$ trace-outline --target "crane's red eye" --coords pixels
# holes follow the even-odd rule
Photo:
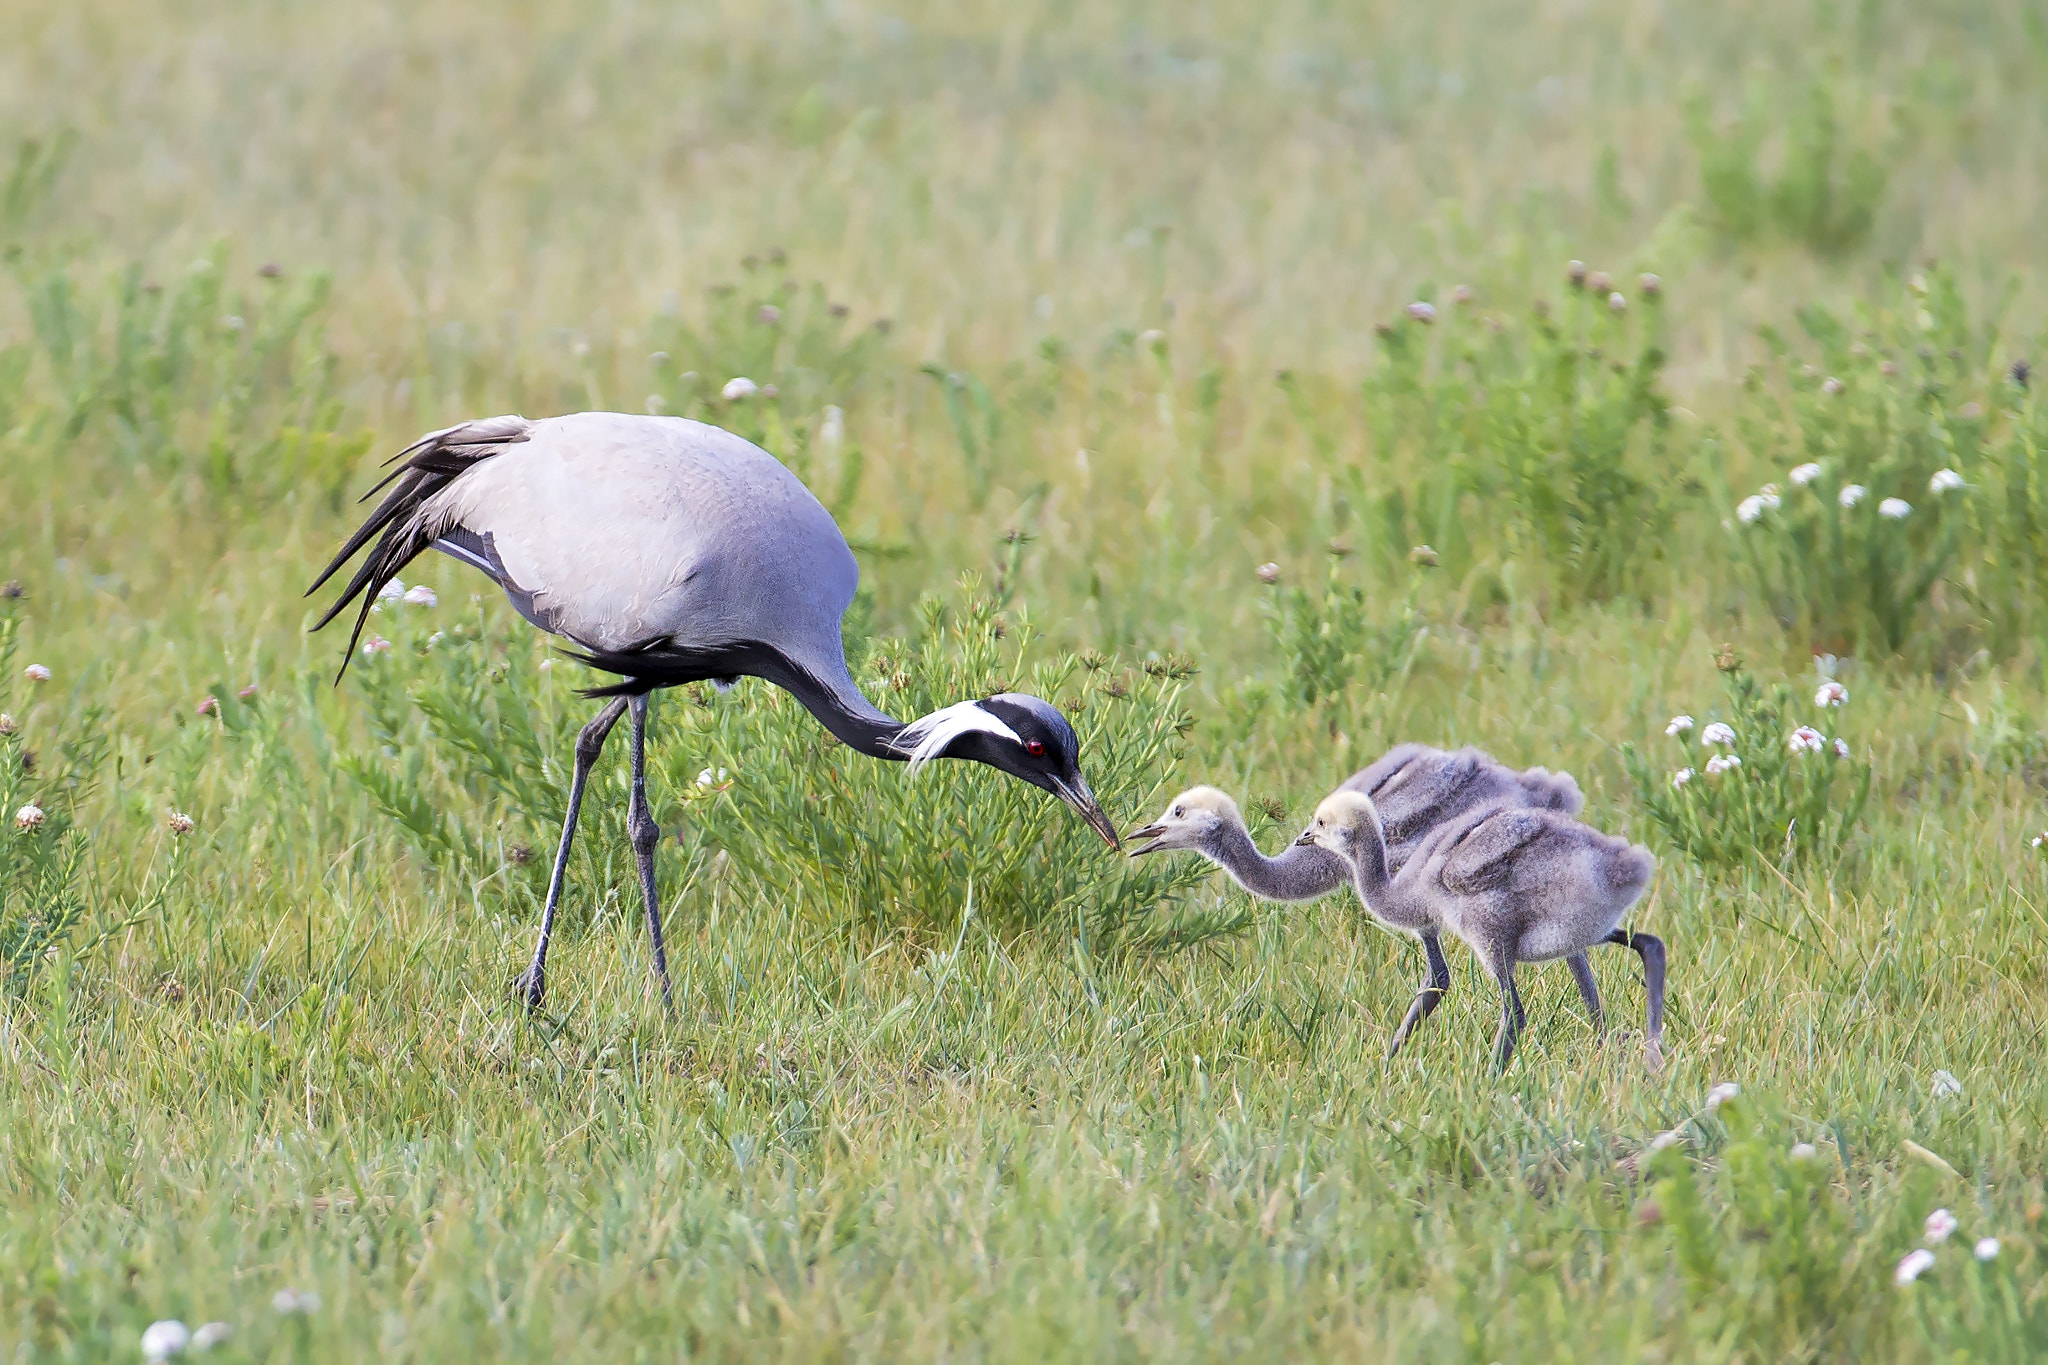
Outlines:
[[[1024,746],[1028,754],[1035,757],[1044,755],[1046,751],[1043,743],[1036,740],[1027,740]]]

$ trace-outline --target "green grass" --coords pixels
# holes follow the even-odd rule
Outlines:
[[[2048,26],[2024,3],[1840,6],[1077,6],[153,7],[110,1],[15,13],[0,73],[0,365],[1,608],[0,745],[0,1356],[27,1361],[134,1359],[151,1320],[232,1323],[221,1360],[754,1359],[2026,1360],[2048,1351],[2043,965],[2048,519],[2041,165],[2048,160]],[[1399,739],[1470,744],[1577,774],[1595,824],[1653,844],[1661,869],[1636,921],[1672,947],[1666,1070],[1645,1074],[1633,958],[1595,959],[1617,1033],[1601,1047],[1559,968],[1525,974],[1531,1026],[1505,1077],[1486,1065],[1496,1005],[1470,956],[1453,947],[1454,994],[1394,1065],[1380,1059],[1422,962],[1341,898],[1266,908],[1181,862],[1118,865],[1055,807],[985,771],[906,775],[849,756],[769,688],[662,698],[651,759],[677,1005],[651,995],[615,751],[594,778],[542,1020],[514,1009],[586,681],[452,561],[414,566],[441,601],[372,618],[394,645],[330,688],[341,644],[299,600],[384,453],[464,416],[657,406],[729,424],[782,455],[840,515],[869,587],[848,626],[860,676],[902,709],[1027,679],[1077,714],[1089,777],[1126,828],[1198,780],[1238,794],[1272,848],[1334,783]],[[1762,798],[1652,811],[1673,713],[1731,720],[1715,659],[1726,645],[1798,715],[1825,650],[1852,696],[1829,720],[1871,770],[1868,804],[1772,779],[1850,821],[1809,845],[1785,837]],[[1962,1225],[1912,1287],[1892,1275],[1938,1205]],[[1805,460],[1872,491],[1856,510],[1787,483]],[[1566,282],[1570,258],[1609,274],[1626,311]],[[1763,483],[1781,485],[1784,513],[1733,522]],[[739,373],[780,390],[773,402],[716,396]],[[272,1310],[284,1288],[319,1293],[310,1315]]]

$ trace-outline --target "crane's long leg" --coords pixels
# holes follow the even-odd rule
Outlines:
[[[1495,1046],[1495,1059],[1498,1070],[1505,1071],[1513,1054],[1519,1034],[1525,1024],[1525,1014],[1514,978],[1516,960],[1512,946],[1502,945],[1492,950],[1490,966],[1502,992],[1502,1020]]]
[[[1390,1060],[1404,1043],[1417,1025],[1439,1006],[1451,985],[1449,970],[1442,952],[1438,935],[1431,933],[1422,936],[1429,974],[1428,979],[1419,991],[1389,1045],[1386,1055]]]
[[[620,697],[609,702],[580,732],[575,747],[575,763],[564,826],[553,867],[538,939],[530,968],[517,981],[516,990],[530,1011],[539,1011],[545,994],[545,960],[557,910],[564,886],[566,871],[587,779],[613,727],[626,708],[626,700]]]
[[[1596,1039],[1604,1036],[1604,1009],[1596,979],[1593,974],[1587,954],[1582,951],[1568,955],[1567,961],[1581,995],[1587,1005]]]
[[[654,853],[660,838],[659,828],[650,811],[645,791],[645,733],[649,702],[645,693],[630,698],[632,726],[632,780],[628,827],[638,866],[651,945],[653,969],[658,979],[665,1008],[673,1008],[672,991],[666,958],[659,898],[655,873]]]
[[[1652,1071],[1662,1068],[1661,1036],[1666,984],[1666,947],[1660,938],[1648,934],[1618,929],[1609,934],[1605,941],[1630,948],[1641,957],[1645,972],[1647,1003],[1646,1026],[1646,1062]]]

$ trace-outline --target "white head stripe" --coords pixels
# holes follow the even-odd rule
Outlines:
[[[947,706],[906,724],[894,741],[896,749],[908,751],[910,764],[913,769],[938,756],[957,738],[969,732],[984,732],[1021,743],[1019,736],[997,716],[970,700]]]

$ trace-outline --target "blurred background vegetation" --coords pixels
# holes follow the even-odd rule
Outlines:
[[[2048,996],[2040,964],[2048,406],[2043,406],[2048,22],[2036,4],[1121,4],[66,5],[29,0],[0,44],[0,469],[1,792],[44,813],[0,859],[0,1185],[33,1214],[0,1229],[0,1336],[33,1359],[104,1358],[155,1315],[239,1315],[251,1358],[483,1353],[611,1360],[656,1337],[698,1353],[1011,1358],[1363,1351],[1440,1359],[2024,1357],[2048,1341],[2038,1250],[2047,1089],[2026,1067]],[[862,683],[900,710],[1026,681],[1076,713],[1097,787],[1127,825],[1194,780],[1227,786],[1270,848],[1338,780],[1399,739],[1471,744],[1578,774],[1594,822],[1655,845],[1664,867],[1643,922],[1673,942],[1672,1070],[1655,1079],[1592,1044],[1553,972],[1531,988],[1534,1037],[1505,1083],[1481,1074],[1487,991],[1467,963],[1423,1050],[1384,1070],[1377,1054],[1417,966],[1343,900],[1262,911],[1188,864],[1113,866],[1031,794],[958,772],[915,787],[845,757],[768,688],[664,698],[654,766],[681,1005],[667,1021],[645,999],[614,763],[585,819],[551,1019],[527,1026],[502,991],[526,950],[585,681],[452,562],[416,565],[438,606],[386,602],[346,684],[299,596],[390,450],[463,417],[591,408],[701,416],[760,441],[801,474],[847,528],[865,575],[848,640]],[[1945,1298],[1902,1298],[1889,1276],[1936,1198],[2006,1239],[2002,1260],[1942,1268]],[[1658,734],[1678,711],[1735,723],[1763,782],[1671,785],[1695,740]],[[325,1288],[326,1318],[249,1317],[283,1283]],[[1650,1134],[1683,1130],[1703,1169],[1660,1156],[1658,1194],[1636,1181]],[[1735,1074],[1753,1100],[1724,1124],[1698,1097]],[[1614,1018],[1631,1017],[1637,986],[1603,962]],[[1821,1143],[1829,1176],[1786,1164],[1795,1138]],[[1853,698],[1837,715],[1804,700],[1837,678]],[[1803,723],[1846,754],[1786,748]]]

